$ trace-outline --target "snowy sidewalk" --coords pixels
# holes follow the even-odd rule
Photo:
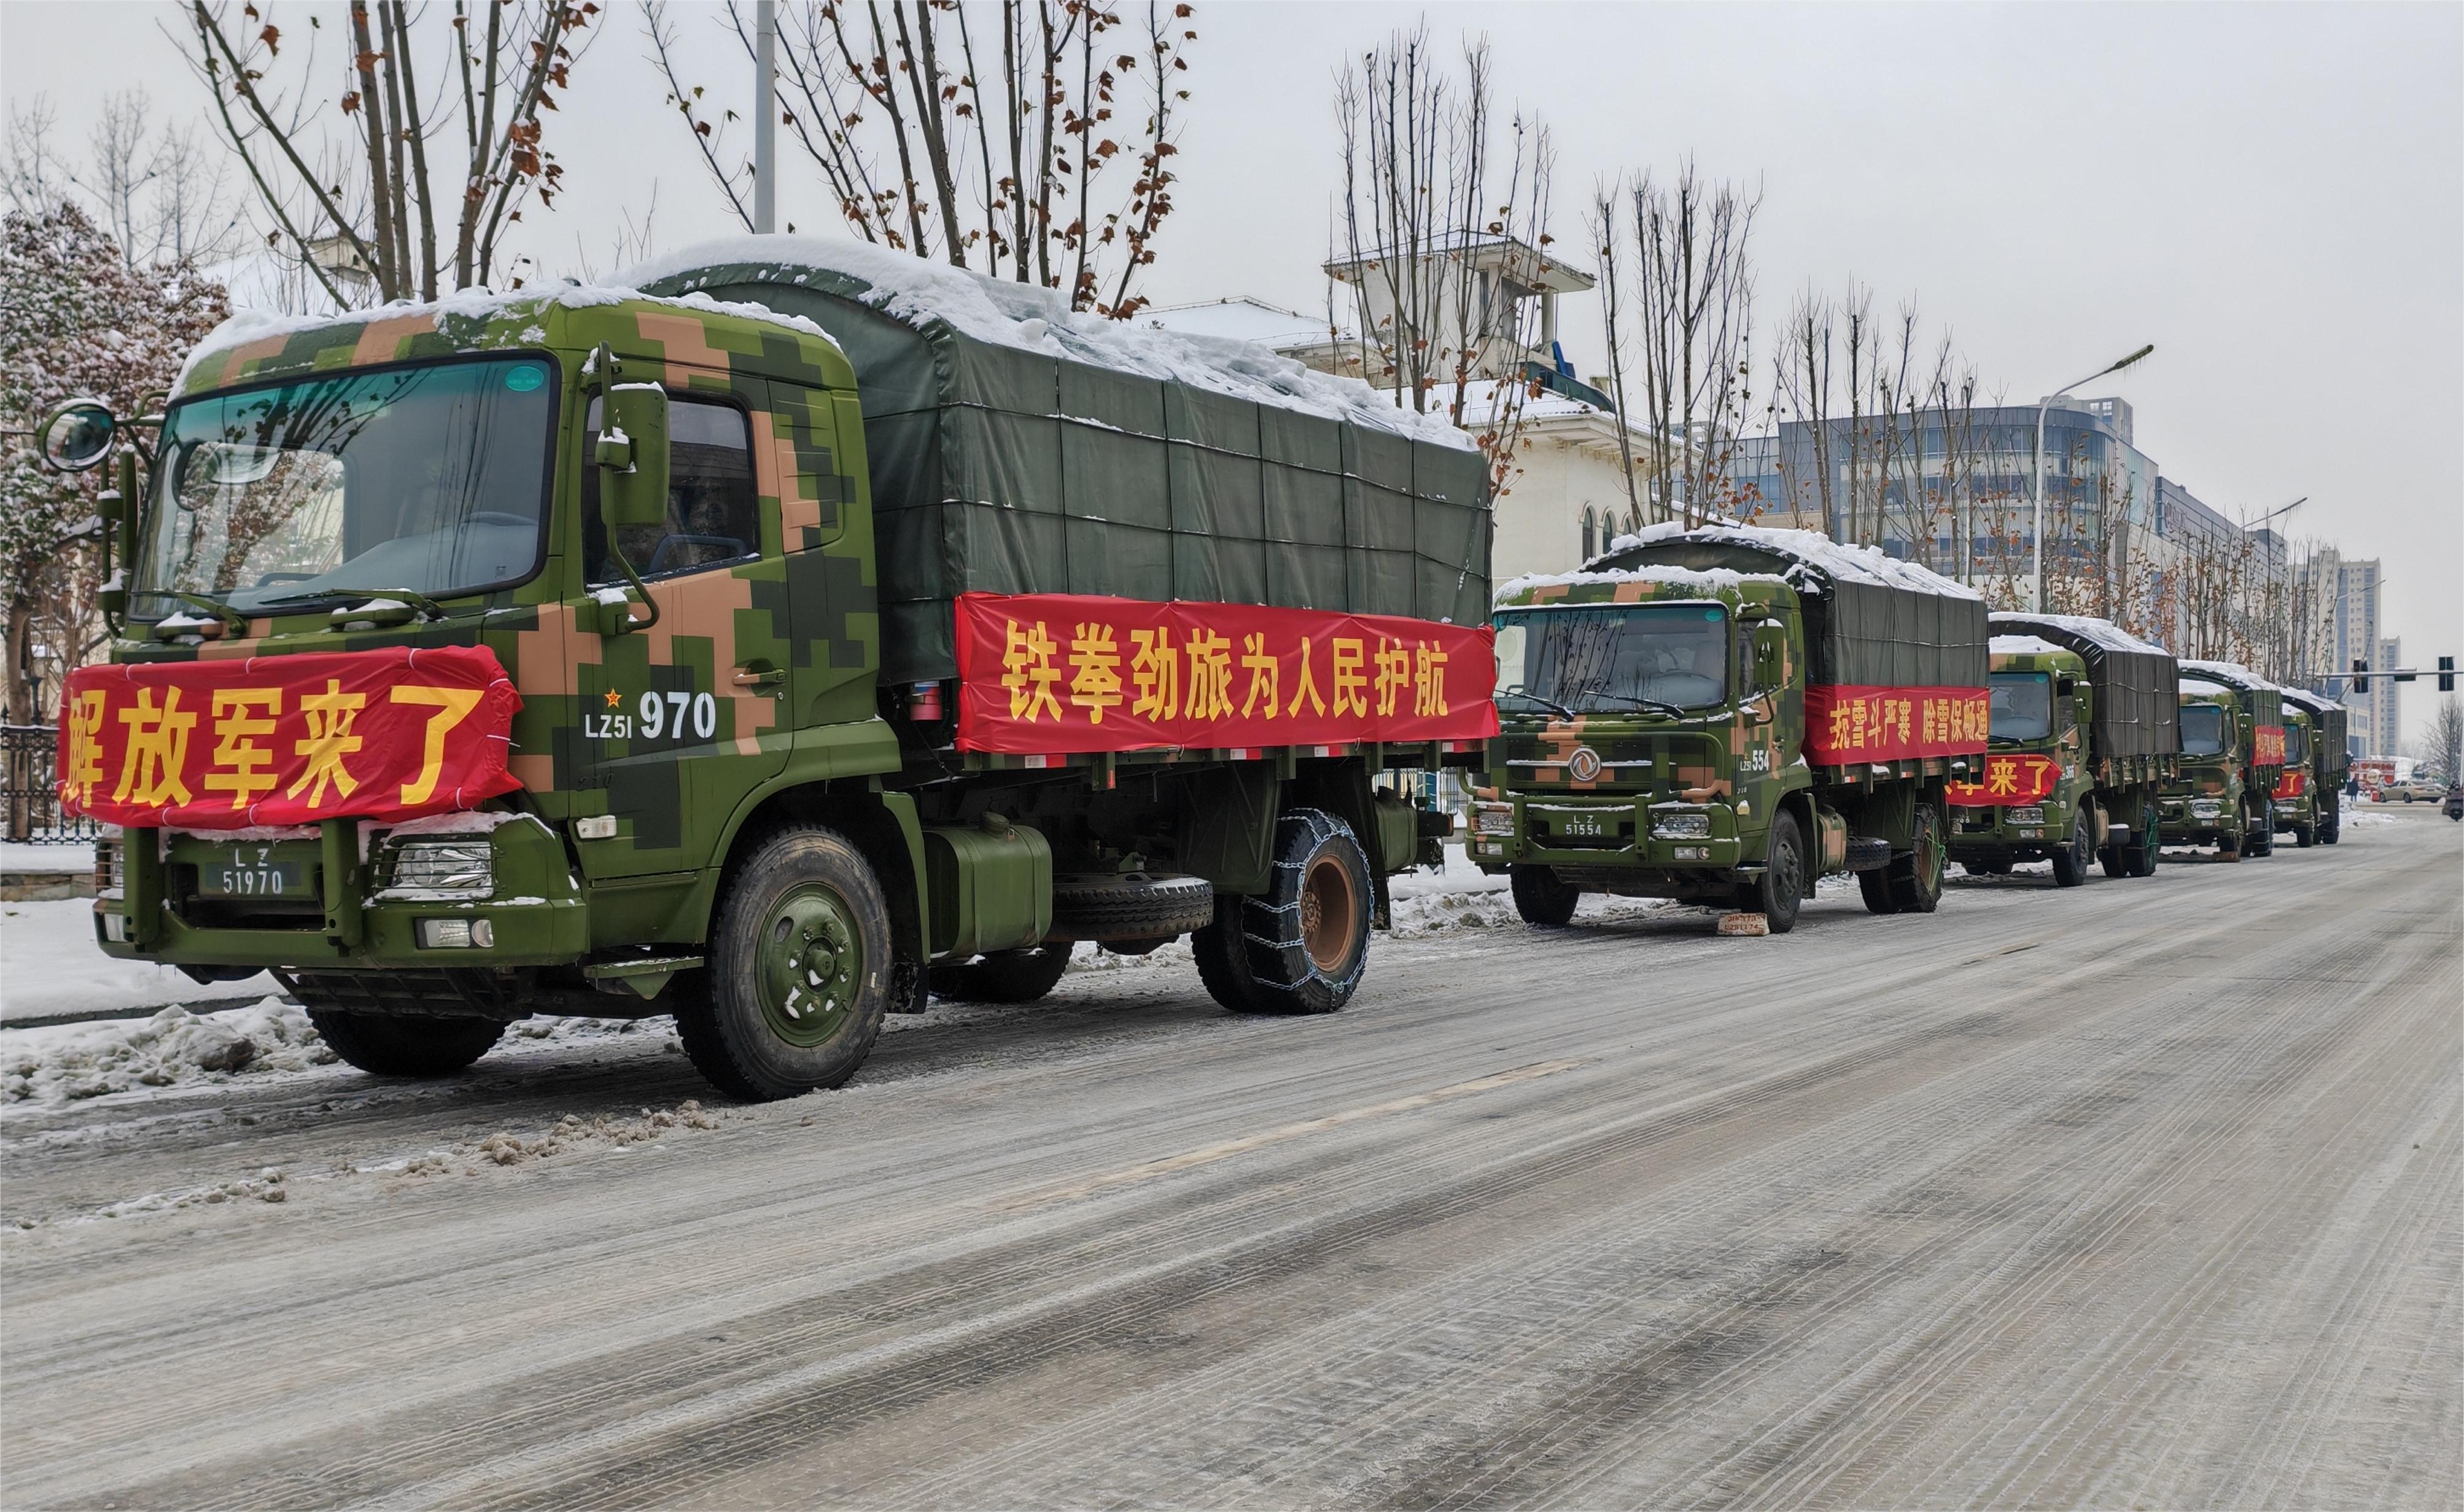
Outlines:
[[[103,954],[95,938],[91,901],[72,900],[0,903],[0,1027],[109,1015],[141,1017],[172,1004],[210,1004],[219,1008],[253,1002],[282,990],[270,975],[261,973],[242,981],[201,984],[170,967],[116,960]]]

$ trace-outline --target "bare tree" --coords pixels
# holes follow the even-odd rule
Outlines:
[[[105,95],[82,162],[72,162],[60,153],[55,141],[56,114],[43,96],[11,114],[5,188],[12,208],[38,217],[65,203],[77,203],[111,235],[128,268],[213,261],[235,250],[244,233],[238,201],[230,189],[228,165],[207,154],[192,129],[155,121],[152,100],[142,88]]]
[[[2464,704],[2460,704],[2456,695],[2449,694],[2441,699],[2433,711],[2425,738],[2426,752],[2424,762],[2442,779],[2451,785],[2464,780]]]
[[[1366,52],[1338,74],[1336,100],[1344,175],[1331,272],[1351,296],[1359,369],[1373,384],[1395,390],[1397,403],[1426,413],[1436,409],[1478,439],[1501,486],[1514,470],[1530,382],[1524,371],[1537,341],[1535,298],[1557,267],[1549,225],[1555,153],[1546,124],[1523,110],[1498,118],[1487,42],[1463,43],[1459,76],[1440,65],[1424,27]]]
[[[1635,355],[1643,401],[1639,419],[1656,441],[1642,464],[1654,514],[1695,523],[1721,506],[1736,443],[1750,404],[1750,338],[1755,285],[1749,249],[1761,193],[1704,180],[1690,158],[1668,184],[1645,171],[1625,190]],[[1613,365],[1612,379],[1622,389],[1628,381]]]
[[[245,0],[235,14],[228,0],[187,0],[186,53],[267,222],[266,240],[341,307],[377,300],[435,299],[440,289],[486,284],[510,269],[504,241],[532,195],[552,206],[562,171],[544,145],[543,113],[554,110],[598,5],[586,0],[454,0],[448,11],[410,8],[406,0],[349,0],[345,36],[332,42],[320,68],[321,17],[312,13],[304,45],[295,36],[289,64],[273,8]]]
[[[977,34],[990,9],[939,0],[872,0],[860,8],[842,0],[809,0],[781,9],[777,108],[850,227],[867,240],[1024,283],[1067,290],[1073,308],[1127,320],[1148,301],[1134,290],[1171,209],[1177,108],[1187,100],[1185,49],[1197,39],[1191,5],[1149,3],[1141,29],[1129,32],[1119,11],[1089,0],[1003,0],[996,37]],[[677,33],[668,6],[652,3],[646,17],[654,55],[707,168],[749,231],[751,169],[728,145],[735,112],[706,107],[704,87],[687,84],[677,69]],[[758,45],[742,7],[730,3],[727,15],[749,58]],[[1121,96],[1138,84],[1142,109],[1125,115]]]

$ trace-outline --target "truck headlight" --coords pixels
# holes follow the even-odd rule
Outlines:
[[[2040,825],[2045,822],[2042,806],[2016,807],[2007,810],[2006,815],[2009,822],[2020,825]]]
[[[2222,812],[2222,805],[2218,800],[2209,799],[2200,799],[2191,801],[2189,811],[2195,819],[2213,819],[2219,817]]]
[[[405,839],[390,849],[390,865],[384,874],[384,892],[414,894],[422,898],[487,898],[495,890],[493,871],[494,846],[486,836],[453,836]]]
[[[1703,812],[1684,812],[1655,816],[1652,829],[1653,837],[1660,839],[1707,839],[1712,835],[1711,816]]]
[[[1481,806],[1474,813],[1474,827],[1478,833],[1485,834],[1511,834],[1513,828],[1513,812],[1511,806],[1500,804]]]

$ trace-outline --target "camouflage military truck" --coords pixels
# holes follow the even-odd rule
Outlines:
[[[2339,701],[2287,687],[2281,694],[2287,719],[2285,766],[2275,793],[2275,829],[2294,834],[2298,847],[2339,843],[2343,790],[2350,765],[2345,707]]]
[[[111,662],[70,689],[61,765],[71,806],[126,826],[101,846],[100,948],[214,980],[273,968],[347,1061],[381,1075],[456,1071],[529,1014],[673,1015],[693,1062],[729,1095],[764,1100],[845,1082],[891,1012],[922,1012],[929,989],[1016,1002],[1052,988],[1075,941],[1133,953],[1192,934],[1204,987],[1233,1011],[1328,1012],[1352,997],[1389,909],[1386,877],[1427,856],[1451,820],[1414,803],[1415,773],[1477,765],[1490,732],[1485,467],[1460,434],[1264,351],[1073,316],[1056,297],[864,248],[774,236],[675,258],[614,290],[578,287],[227,328],[193,356],[152,440],[121,450]],[[84,404],[45,431],[55,465],[92,465],[114,444],[111,417]]]
[[[2184,757],[2180,776],[2165,786],[2160,834],[2167,843],[2215,846],[2220,859],[2237,861],[2247,856],[2265,856],[2273,852],[2273,822],[2268,809],[2285,763],[2281,689],[2234,663],[2185,661],[2179,688],[2179,715]]]
[[[1472,815],[1468,857],[1489,872],[1506,871],[1521,917],[1544,927],[1567,924],[1584,893],[1674,898],[1764,915],[1772,932],[1790,930],[1818,876],[1853,870],[1874,913],[1932,912],[1941,895],[1947,826],[1945,786],[1979,771],[1987,743],[1987,615],[1981,600],[1959,585],[1869,548],[1844,547],[1816,533],[1738,527],[1652,527],[1571,575],[1520,579],[1502,588],[1495,610],[1501,728]]]
[[[1982,781],[1949,788],[1954,818],[1950,852],[1972,875],[2006,875],[2018,860],[2050,858],[2057,886],[2084,883],[2092,856],[2109,877],[2146,877],[2156,869],[2161,843],[2155,828],[2162,785],[2178,775],[2177,667],[2172,656],[2102,620],[2074,616],[1994,613],[1991,659],[1991,745]]]

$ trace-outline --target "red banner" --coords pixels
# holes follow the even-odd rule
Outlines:
[[[356,653],[256,656],[244,659],[88,666],[69,676],[59,728],[58,787],[63,811],[120,825],[209,830],[298,825],[347,815],[392,821],[469,808],[520,786],[507,771],[511,720],[522,703],[494,654],[485,648],[400,648]]]
[[[2273,795],[2276,799],[2295,799],[2300,797],[2306,792],[2309,773],[2299,767],[2284,768]]]
[[[1990,694],[1984,687],[1887,687],[1815,684],[1805,690],[1807,747],[1815,764],[1832,766],[1978,753],[1986,750],[1990,722]]]
[[[961,749],[1023,754],[1168,748],[1227,749],[1486,739],[1495,734],[1493,633],[1486,625],[1466,627],[1401,617],[1221,603],[1147,601],[1091,596],[966,593],[957,600],[957,657],[961,680],[957,742]]]
[[[2057,760],[2035,752],[1988,756],[1982,776],[1973,783],[1950,782],[1945,788],[1947,802],[1955,807],[1999,807],[2038,803],[2055,791],[2062,772]]]
[[[2256,726],[2254,747],[2255,767],[2279,767],[2284,766],[2286,744],[2283,726]]]

